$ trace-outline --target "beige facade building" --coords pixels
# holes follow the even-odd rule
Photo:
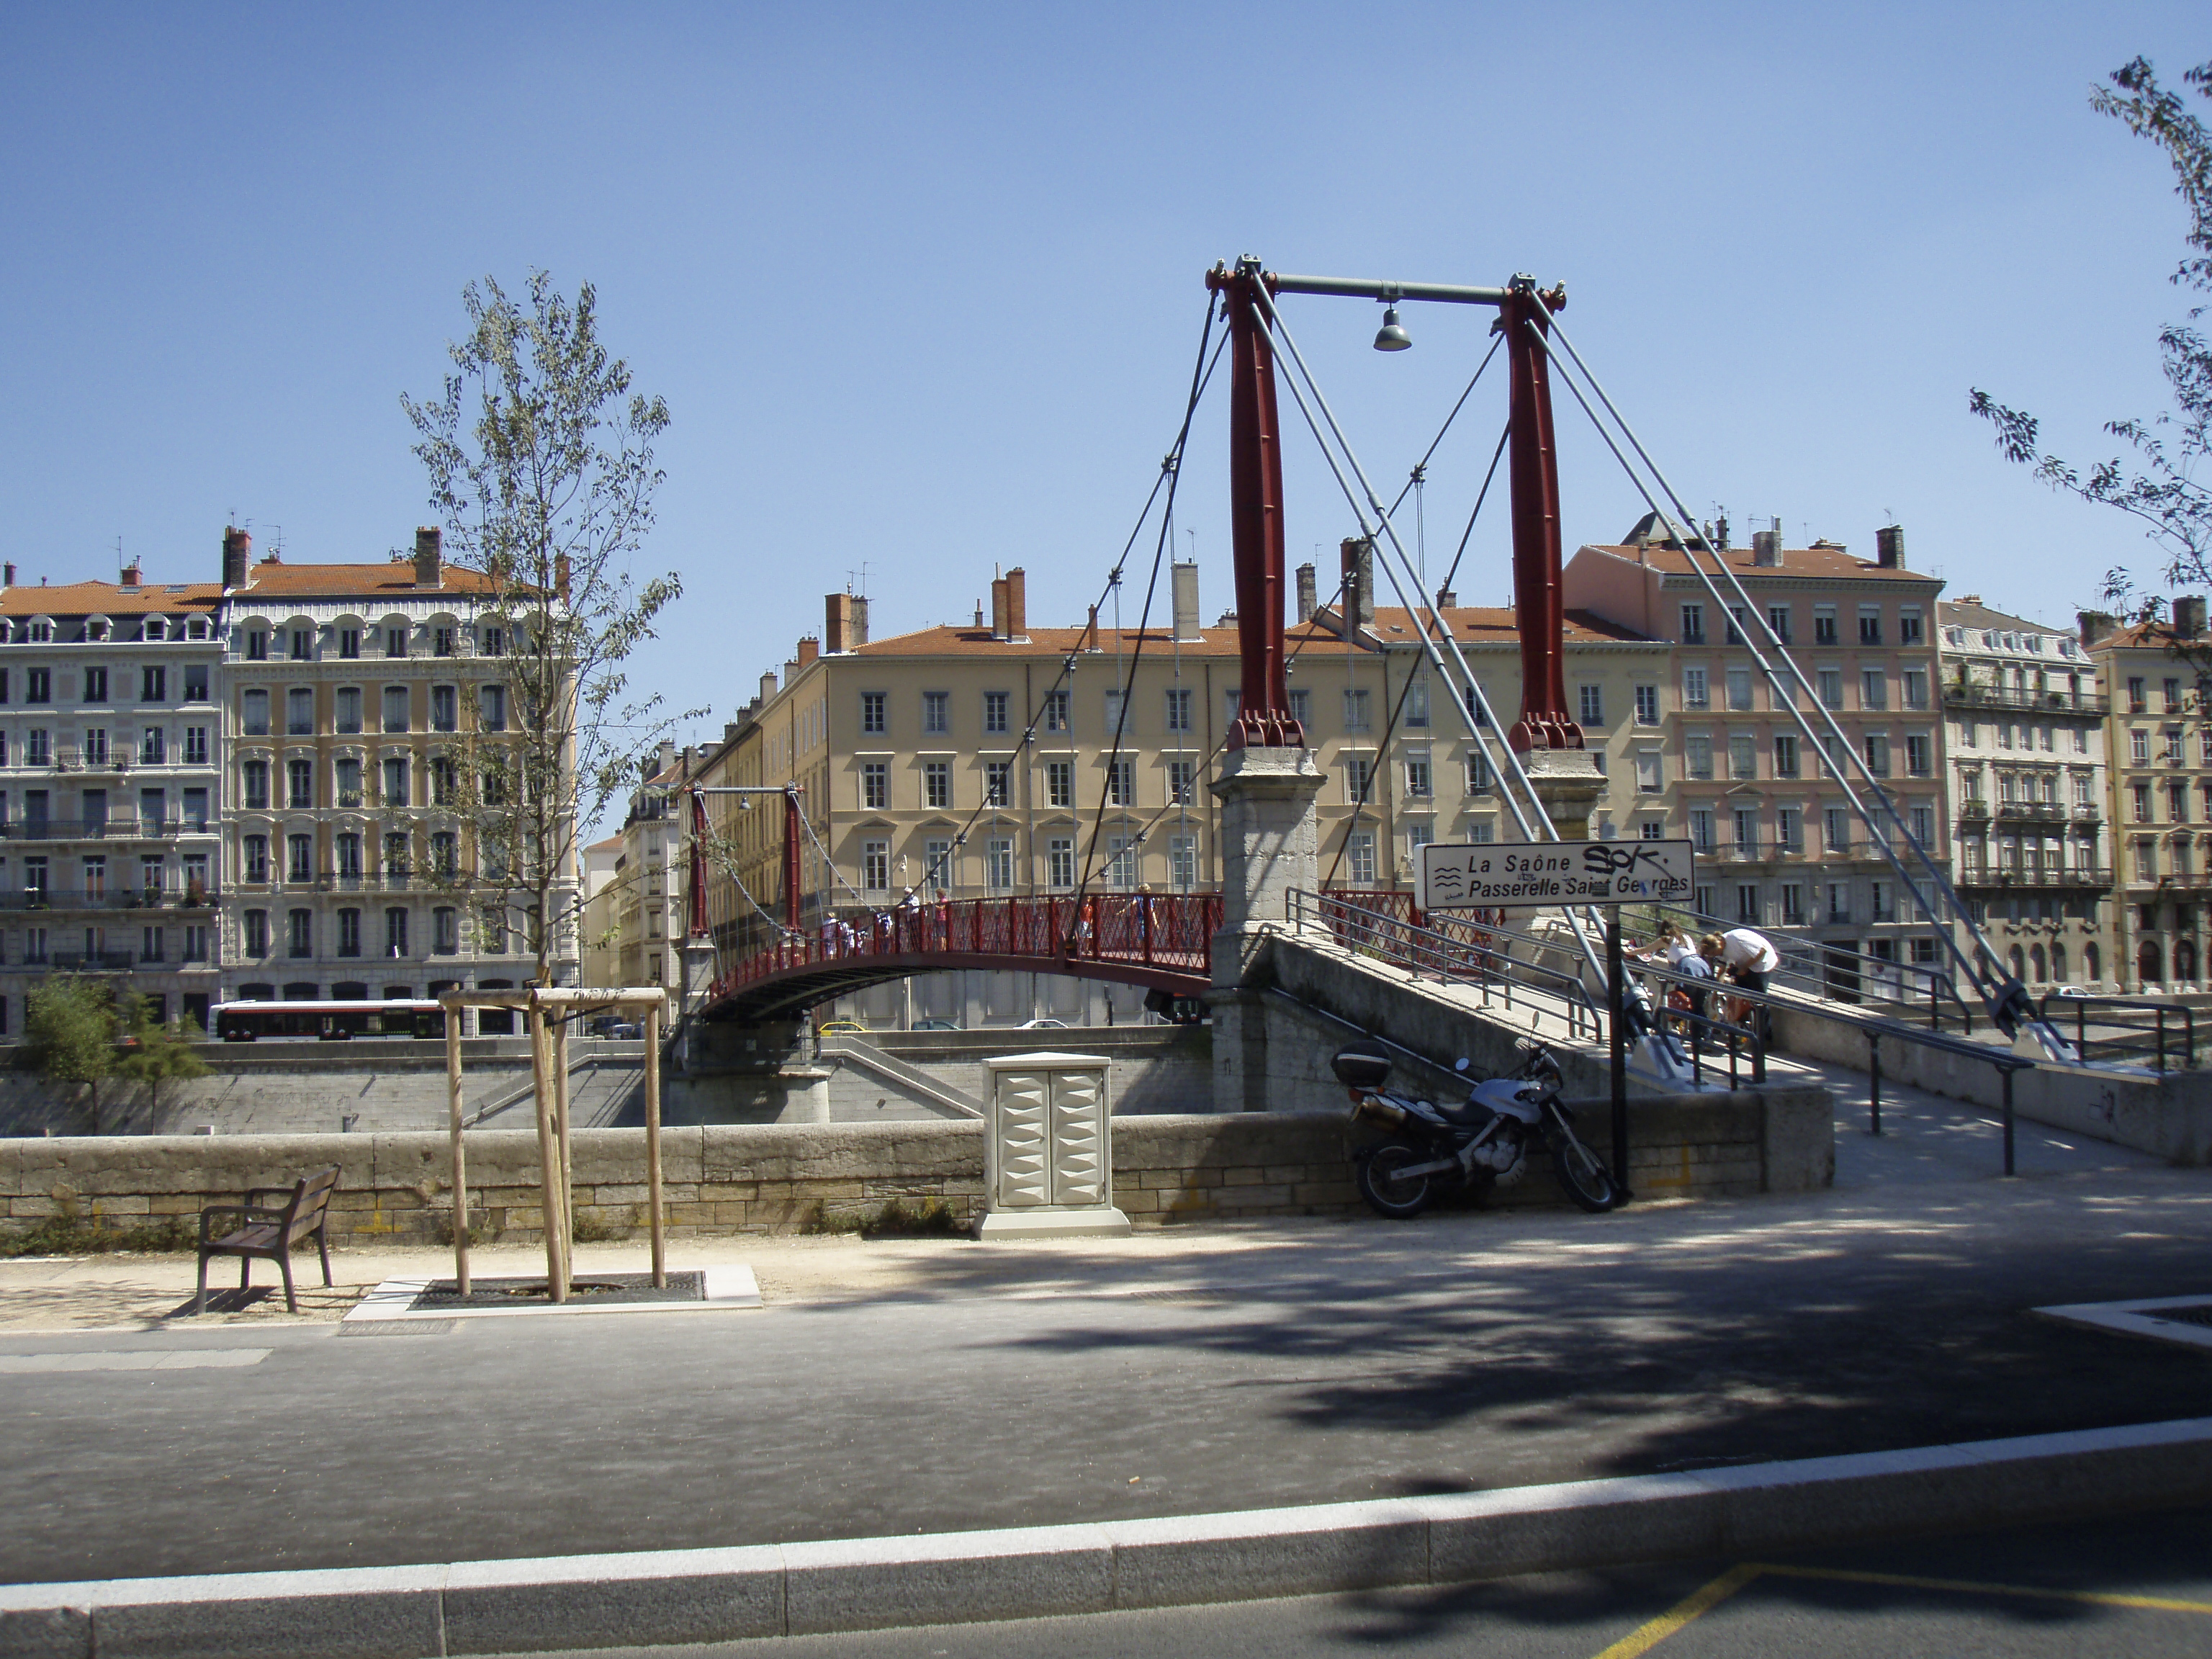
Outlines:
[[[2085,613],[2081,618],[2081,641],[2111,701],[2106,734],[2112,830],[2118,863],[2115,959],[2107,974],[2131,992],[2195,990],[2205,984],[2206,902],[2212,871],[2212,718],[2207,704],[2209,641],[2203,597],[2176,598],[2171,623],[2150,620],[2119,626],[2110,617]]]
[[[585,897],[580,943],[582,984],[593,987],[619,985],[620,936],[617,904],[624,847],[623,836],[618,833],[586,846],[582,854],[582,876]]]
[[[446,988],[509,988],[531,975],[534,963],[507,883],[477,840],[472,781],[491,751],[513,741],[504,668],[510,625],[484,603],[488,585],[477,573],[442,564],[436,531],[418,532],[415,556],[374,564],[290,564],[271,556],[253,563],[241,532],[227,538],[219,631],[223,647],[219,688],[228,734],[222,990],[229,999],[291,1000],[433,996]],[[575,927],[564,902],[557,958],[564,980],[575,974]],[[481,1030],[511,1029],[512,1015],[485,1012]]]
[[[1620,544],[1582,546],[1564,571],[1567,605],[1671,647],[1671,672],[1657,690],[1657,725],[1631,737],[1637,834],[1687,835],[1700,848],[1699,910],[1723,921],[1776,927],[1860,953],[1828,958],[1828,973],[1843,992],[1883,962],[1934,963],[1938,951],[1929,917],[1918,912],[1831,777],[1832,761],[1808,748],[1784,698],[1798,693],[1764,683],[1745,644],[1748,610],[1723,583],[1718,604],[1694,573],[1682,544],[1648,517]],[[1944,863],[1952,841],[1942,772],[1935,626],[1941,580],[1905,568],[1900,530],[1882,530],[1875,560],[1856,558],[1838,544],[1784,550],[1774,532],[1758,532],[1753,548],[1717,550],[1812,682],[1812,694],[1835,718],[1847,741],[1892,794],[1911,834]]]
[[[1937,607],[1949,806],[1955,835],[1954,881],[1962,899],[2011,974],[2038,992],[2062,984],[2099,986],[2115,963],[2112,848],[2106,836],[2108,799],[2106,727],[2108,706],[2097,669],[2075,634],[1994,610],[1972,595]]]
[[[617,984],[682,986],[681,951],[687,921],[683,803],[669,794],[691,775],[704,751],[678,750],[672,741],[664,741],[646,770],[619,836],[614,877],[605,901],[615,921]]]

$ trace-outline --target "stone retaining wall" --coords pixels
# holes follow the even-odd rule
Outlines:
[[[376,1134],[64,1138],[0,1140],[0,1225],[20,1233],[60,1215],[125,1231],[186,1222],[207,1202],[236,1200],[248,1187],[279,1185],[334,1163],[342,1171],[331,1218],[339,1241],[442,1242],[451,1235],[450,1150],[446,1135],[404,1133]],[[679,1232],[793,1232],[898,1200],[940,1200],[964,1222],[983,1204],[983,1127],[975,1121],[869,1125],[744,1125],[671,1127],[662,1136],[669,1223]],[[1336,1212],[1356,1209],[1346,1117],[1337,1112],[1148,1115],[1115,1120],[1115,1200],[1138,1222]],[[1729,1196],[1825,1187],[1833,1177],[1827,1091],[1816,1088],[1638,1099],[1632,1114],[1632,1185],[1646,1198]],[[572,1169],[581,1234],[625,1237],[644,1227],[643,1131],[580,1130],[574,1138]],[[487,1237],[534,1239],[541,1224],[535,1135],[483,1130],[468,1135],[471,1222]],[[1540,1157],[1526,1183],[1498,1197],[1515,1203],[1564,1202]],[[1580,1122],[1602,1145],[1605,1106],[1585,1102]]]

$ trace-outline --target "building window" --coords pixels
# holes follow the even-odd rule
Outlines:
[[[1469,793],[1486,793],[1493,787],[1494,775],[1486,754],[1479,747],[1470,752],[1467,760],[1467,789]]]
[[[1907,668],[1903,672],[1904,706],[1909,709],[1923,710],[1929,707],[1927,670],[1918,668]]]
[[[1407,792],[1409,797],[1427,798],[1433,794],[1430,757],[1425,756],[1408,757],[1406,763],[1407,775]]]
[[[1878,669],[1862,670],[1862,708],[1869,711],[1887,708],[1887,679],[1884,672]]]
[[[1838,643],[1837,610],[1834,605],[1815,605],[1814,609],[1814,642],[1816,646],[1832,646]]]
[[[269,953],[269,937],[268,914],[264,909],[249,909],[243,914],[245,955],[252,958],[265,957]]]
[[[1691,838],[1696,851],[1702,854],[1710,854],[1716,849],[1714,812],[1709,808],[1692,808],[1688,814]]]
[[[986,804],[992,806],[1004,807],[1011,805],[1011,782],[1012,763],[1006,761],[991,761],[985,763],[986,786]]]
[[[1780,887],[1781,920],[1784,926],[1803,926],[1805,921],[1802,884],[1785,883]]]
[[[1693,780],[1708,780],[1713,776],[1712,743],[1710,735],[1691,734],[1685,737],[1685,776]]]
[[[1791,607],[1785,603],[1768,605],[1766,615],[1769,626],[1777,641],[1782,646],[1787,647],[1792,643],[1791,625]]]
[[[1371,887],[1376,880],[1375,836],[1371,831],[1357,831],[1349,836],[1346,846],[1346,862],[1350,881],[1356,886]]]
[[[2147,711],[2147,682],[2144,677],[2136,676],[2128,678],[2126,684],[2130,713],[2141,714]]]
[[[1832,856],[1847,856],[1850,851],[1850,809],[1844,807],[1827,807],[1823,813],[1825,850]]]
[[[1367,689],[1346,689],[1343,695],[1344,731],[1365,732],[1370,729],[1370,693]]]
[[[385,911],[386,927],[385,955],[390,958],[404,958],[409,954],[408,936],[409,911],[404,907],[389,907]]]
[[[1348,803],[1357,804],[1364,802],[1368,797],[1371,783],[1373,763],[1372,757],[1354,756],[1345,758],[1346,798]]]
[[[1728,708],[1740,712],[1751,710],[1753,707],[1752,675],[1749,666],[1734,665],[1726,670],[1726,691]]]
[[[1310,689],[1296,688],[1289,691],[1290,710],[1292,719],[1297,721],[1302,728],[1310,728],[1311,721],[1311,694]],[[1427,724],[1425,719],[1421,724]]]
[[[1192,714],[1193,692],[1184,688],[1169,688],[1165,693],[1165,710],[1166,729],[1170,732],[1188,732],[1192,730]]]
[[[1187,891],[1195,885],[1197,878],[1197,840],[1194,836],[1182,835],[1170,837],[1168,854],[1170,885],[1177,890]]]
[[[437,685],[431,689],[431,728],[437,732],[450,732],[457,731],[457,688],[451,685]]]
[[[1604,721],[1602,686],[1585,684],[1578,686],[1579,723],[1587,729],[1602,727]]]
[[[1834,667],[1821,667],[1817,671],[1819,696],[1823,707],[1831,710],[1841,710],[1844,706],[1841,670]]]
[[[1685,603],[1680,605],[1681,642],[1686,644],[1703,644],[1705,641],[1703,604]]]
[[[1863,646],[1879,646],[1881,642],[1881,621],[1880,607],[1863,605],[1858,610],[1858,642]]]
[[[1016,884],[1014,842],[1011,837],[992,837],[986,842],[986,884],[994,891],[1011,890]]]
[[[166,727],[154,726],[143,728],[140,757],[142,763],[151,765],[166,763]]]
[[[43,728],[31,728],[25,733],[25,763],[31,766],[43,766],[50,763],[51,753],[48,731]]]
[[[433,953],[443,955],[456,954],[459,950],[458,910],[452,907],[437,907],[433,910],[434,929]]]
[[[408,656],[408,641],[409,629],[405,627],[386,627],[384,633],[385,655],[387,659],[400,659]]]
[[[1754,739],[1750,733],[1732,734],[1729,738],[1729,774],[1732,780],[1749,780],[1756,777]]]
[[[362,873],[362,838],[358,832],[347,831],[338,834],[334,839],[337,875],[343,878],[358,878]]]
[[[1924,735],[1908,735],[1906,741],[1908,774],[1917,776],[1929,776],[1932,768],[1932,745],[1930,738]]]
[[[1827,921],[1832,924],[1845,924],[1850,921],[1850,896],[1849,883],[1832,882],[1827,884]]]
[[[890,885],[890,842],[884,840],[870,840],[863,843],[862,872],[862,887],[870,891],[887,890]]]
[[[1778,778],[1794,778],[1799,776],[1798,738],[1795,733],[1777,733],[1773,739],[1773,758],[1774,775]]]
[[[1107,777],[1107,799],[1109,804],[1120,806],[1127,806],[1135,805],[1133,783],[1134,761],[1127,758],[1116,758],[1109,764]]]
[[[294,757],[287,762],[288,808],[295,810],[309,810],[314,806],[313,781],[313,769],[312,761],[305,757]]]
[[[1071,837],[1054,837],[1048,843],[1048,884],[1057,889],[1071,889],[1074,885],[1075,877],[1073,843]]]
[[[880,691],[865,691],[860,694],[861,716],[861,732],[867,735],[881,735],[887,732],[887,694]]]
[[[929,691],[923,694],[923,731],[929,734],[943,734],[949,732],[949,694],[943,691]]]
[[[189,665],[184,670],[184,700],[188,702],[206,702],[210,696],[210,679],[208,667],[204,665]]]
[[[1062,760],[1047,762],[1046,769],[1048,805],[1056,807],[1071,807],[1073,804],[1073,762]]]
[[[1736,889],[1737,921],[1747,926],[1755,926],[1762,920],[1759,902],[1759,889],[1756,884],[1738,884]]]
[[[307,908],[293,908],[288,912],[287,955],[293,958],[306,958],[313,956],[311,932],[313,914]]]
[[[431,837],[432,868],[439,878],[450,880],[458,875],[458,837],[455,832],[448,830],[434,831]]]
[[[1416,674],[1407,688],[1403,721],[1408,728],[1427,728],[1431,723],[1431,706],[1430,685],[1424,671]],[[1305,714],[1299,700],[1303,693],[1292,693],[1292,715],[1303,725]],[[1601,720],[1585,714],[1584,724],[1601,724]]]
[[[1656,726],[1660,720],[1658,687],[1655,684],[1638,684],[1634,690],[1635,721],[1638,726]]]
[[[410,728],[410,712],[409,689],[404,685],[389,685],[383,689],[381,731],[388,734],[406,733]]]
[[[82,701],[87,704],[104,704],[107,702],[108,683],[107,670],[104,667],[88,667],[83,672],[83,696]]]
[[[1683,706],[1689,709],[1704,709],[1710,707],[1707,670],[1700,666],[1686,666],[1683,670]]]
[[[1003,691],[990,691],[984,694],[983,701],[984,716],[984,731],[988,733],[1006,733],[1008,730],[1008,713],[1009,694]]]
[[[267,760],[251,759],[242,764],[245,805],[247,810],[267,811],[270,804],[270,768]]]
[[[409,836],[405,831],[387,831],[383,837],[383,854],[384,873],[388,878],[404,878],[410,874],[410,856]]]
[[[1803,817],[1802,809],[1792,807],[1780,807],[1776,811],[1776,835],[1778,849],[1786,854],[1801,854],[1804,850],[1803,830]]]
[[[1922,612],[1916,607],[1900,607],[1899,635],[1900,645],[1909,647],[1922,644],[1923,641]]]
[[[2148,745],[2148,733],[2141,728],[2130,732],[2130,761],[2136,765],[2148,764],[2149,760]]]
[[[1044,726],[1047,732],[1065,732],[1069,730],[1070,714],[1070,694],[1065,690],[1055,690],[1047,694],[1044,707]]]
[[[1745,643],[1744,631],[1747,625],[1747,617],[1745,609],[1741,606],[1730,605],[1728,609],[1724,634],[1726,645],[1741,646]]]
[[[1759,811],[1757,808],[1740,807],[1734,809],[1732,815],[1735,852],[1741,856],[1747,858],[1757,857],[1759,851]]]
[[[954,860],[954,843],[950,839],[931,839],[924,842],[924,860],[925,867],[922,885],[942,889],[953,884]]]
[[[338,629],[338,655],[343,659],[351,659],[360,658],[361,630],[356,627]]]
[[[313,836],[304,834],[295,834],[287,837],[288,871],[287,879],[295,883],[305,883],[313,880]]]
[[[933,808],[949,808],[951,804],[950,763],[944,762],[929,762],[923,764],[924,789],[924,805]]]
[[[246,633],[246,658],[252,661],[264,661],[268,659],[268,634],[266,630],[250,628]]]
[[[404,807],[410,805],[410,792],[408,775],[408,760],[404,757],[386,757],[382,764],[383,785],[383,804],[388,807]]]
[[[862,805],[865,809],[884,810],[888,808],[888,763],[881,762],[866,762],[861,764]]]
[[[1890,740],[1887,735],[1869,733],[1864,738],[1866,763],[1869,772],[1878,777],[1889,775],[1890,769]]]
[[[268,736],[270,732],[270,698],[267,690],[250,689],[243,693],[241,730],[244,736]]]
[[[1196,763],[1188,760],[1172,760],[1168,763],[1169,799],[1172,804],[1188,805],[1194,802]]]
[[[337,913],[338,933],[337,955],[343,957],[358,957],[362,953],[361,927],[362,912],[357,908],[341,908]]]

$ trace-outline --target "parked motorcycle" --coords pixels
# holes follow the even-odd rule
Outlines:
[[[1515,1185],[1525,1176],[1531,1145],[1539,1141],[1549,1152],[1559,1183],[1577,1206],[1595,1214],[1615,1207],[1620,1194],[1605,1164],[1575,1135],[1571,1114],[1560,1101],[1561,1075],[1557,1059],[1545,1045],[1524,1045],[1522,1064],[1510,1075],[1473,1083],[1467,1102],[1458,1109],[1382,1089],[1393,1063],[1378,1045],[1354,1044],[1334,1055],[1331,1069],[1352,1092],[1353,1122],[1364,1118],[1383,1127],[1389,1138],[1355,1154],[1356,1182],[1364,1200],[1382,1217],[1407,1219],[1426,1207],[1435,1192],[1479,1184]],[[1462,1057],[1454,1068],[1465,1077],[1470,1062]]]

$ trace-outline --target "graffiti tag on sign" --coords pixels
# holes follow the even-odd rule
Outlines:
[[[1686,840],[1635,840],[1467,845],[1432,843],[1421,848],[1421,904],[1424,910],[1482,907],[1690,902],[1693,886],[1693,847]]]

